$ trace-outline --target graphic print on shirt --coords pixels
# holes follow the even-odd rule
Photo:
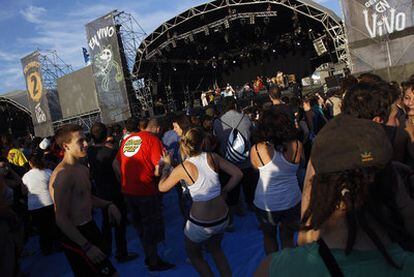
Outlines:
[[[138,136],[132,136],[128,138],[124,145],[122,150],[123,154],[127,157],[131,157],[138,153],[142,143],[142,139]]]

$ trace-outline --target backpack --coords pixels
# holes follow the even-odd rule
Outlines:
[[[242,133],[238,129],[238,128],[243,119],[245,115],[243,115],[236,127],[234,128],[223,121],[219,119],[222,123],[228,126],[232,129],[229,135],[226,143],[225,154],[225,158],[229,161],[236,164],[244,162],[249,156],[250,144],[249,140],[245,138]]]

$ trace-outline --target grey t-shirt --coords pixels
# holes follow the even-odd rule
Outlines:
[[[238,112],[234,110],[230,110],[221,116],[219,120],[214,121],[213,129],[216,136],[220,145],[220,153],[222,157],[225,157],[225,151],[228,138],[232,129],[238,125],[237,129],[250,143],[251,135],[252,127],[253,127],[252,123],[248,116]],[[239,166],[238,167],[243,169],[251,166],[249,157],[243,162],[235,165]]]

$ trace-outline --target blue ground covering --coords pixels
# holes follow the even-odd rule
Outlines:
[[[165,195],[163,200],[164,208],[164,217],[166,228],[166,242],[159,245],[159,252],[161,257],[167,261],[176,264],[176,268],[172,270],[160,273],[149,273],[144,265],[143,251],[140,242],[132,225],[128,226],[128,230],[127,237],[129,250],[136,252],[141,256],[138,259],[124,264],[117,264],[115,259],[111,259],[121,276],[198,276],[195,270],[186,260],[186,256],[184,248],[184,239],[183,228],[184,220],[179,212],[176,193],[174,190]],[[248,211],[245,217],[235,217],[235,231],[232,233],[226,233],[222,244],[223,248],[232,268],[233,276],[252,276],[261,261],[264,257],[264,252],[262,242],[262,236],[253,212]],[[73,275],[63,253],[59,253],[48,256],[43,256],[38,252],[34,255],[30,256],[23,259],[21,267],[23,271],[31,276],[63,276],[68,277]],[[37,237],[32,237],[26,248],[28,251],[38,250]],[[206,254],[208,262],[212,266],[216,276],[219,276],[210,255]],[[96,214],[96,220],[100,221],[98,211]]]

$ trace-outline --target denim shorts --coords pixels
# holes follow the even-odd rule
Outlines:
[[[186,237],[190,240],[195,243],[200,243],[205,241],[216,235],[224,233],[226,228],[229,223],[229,218],[228,213],[226,216],[220,219],[216,220],[217,224],[216,226],[213,222],[199,222],[202,224],[197,224],[198,220],[192,219],[187,221],[184,229],[184,233]],[[210,226],[207,227],[201,225],[206,223]]]

